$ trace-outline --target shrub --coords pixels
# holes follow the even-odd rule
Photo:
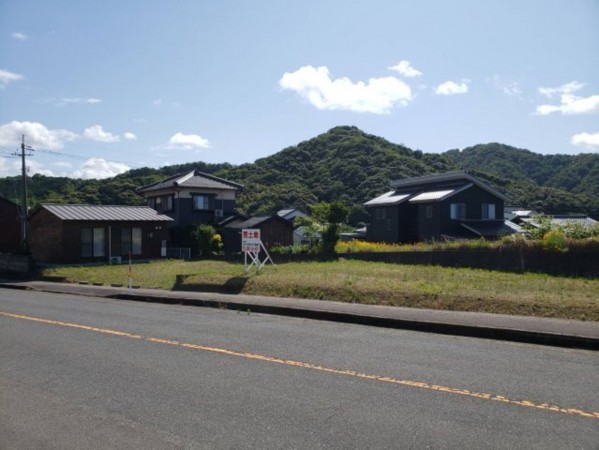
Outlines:
[[[556,252],[564,252],[568,249],[565,235],[563,231],[559,229],[553,229],[545,234],[543,237],[543,245],[546,250]]]
[[[224,245],[223,242],[221,234],[215,233],[213,237],[212,236],[211,248],[213,253],[217,254],[221,253]]]
[[[215,229],[210,225],[205,224],[201,224],[194,227],[191,233],[191,235],[194,245],[194,253],[196,252],[197,256],[204,256],[212,254],[213,250],[214,240],[216,233]]]

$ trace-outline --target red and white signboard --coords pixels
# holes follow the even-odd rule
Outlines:
[[[242,229],[242,251],[244,254],[244,260],[245,272],[247,273],[254,264],[258,272],[269,260],[274,266],[274,264],[261,240],[261,236],[260,229]],[[260,261],[260,253],[262,249],[266,255],[265,261]],[[248,256],[252,262],[248,265]]]
[[[261,236],[260,229],[242,229],[242,252],[260,253],[261,248]]]

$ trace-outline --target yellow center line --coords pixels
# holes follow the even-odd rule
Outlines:
[[[418,381],[408,380],[348,370],[331,368],[315,364],[252,353],[240,352],[232,350],[154,337],[144,336],[121,331],[41,318],[9,313],[0,311],[0,316],[65,327],[139,340],[189,349],[211,352],[225,355],[302,368],[312,370],[370,380],[398,385],[459,395],[541,410],[561,413],[599,420],[599,412],[590,412],[575,408],[567,408],[545,403],[538,403],[525,400],[515,400],[499,395],[472,391],[465,389],[455,388]]]

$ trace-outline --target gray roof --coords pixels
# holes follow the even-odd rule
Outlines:
[[[243,189],[242,185],[208,174],[198,171],[192,171],[185,174],[178,174],[171,177],[149,185],[139,188],[137,192],[141,193],[164,190],[183,187],[183,188],[194,189],[235,190],[234,191]]]
[[[174,220],[164,214],[160,214],[152,208],[145,206],[125,206],[103,205],[89,205],[43,204],[40,206],[62,220],[71,221],[170,221]]]
[[[505,221],[497,220],[474,220],[472,221],[465,221],[460,223],[461,226],[481,237],[499,237],[516,233],[520,233],[524,232],[524,229],[506,220]]]
[[[556,226],[561,227],[569,225],[580,225],[586,228],[592,228],[598,226],[599,222],[589,217],[582,215],[557,215],[553,216],[550,216],[550,220],[551,224]],[[533,226],[538,227],[538,223],[536,221],[534,216],[530,218],[524,218],[523,221]]]
[[[246,220],[241,222],[233,221],[232,223],[225,225],[226,228],[243,229],[251,228],[256,227],[265,222],[271,220],[275,220],[283,222],[281,223],[286,223],[292,226],[291,222],[275,214],[276,215],[270,215],[258,216],[252,217]]]

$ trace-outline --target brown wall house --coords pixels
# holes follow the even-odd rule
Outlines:
[[[21,237],[21,228],[19,214],[19,209],[17,205],[9,200],[0,196],[0,252],[13,253],[18,251],[20,247]]]
[[[293,245],[293,223],[282,218],[275,214],[272,216],[258,216],[242,221],[235,221],[225,226],[223,232],[223,238],[225,245],[225,251],[230,252],[241,252],[241,230],[246,229],[261,229],[261,241],[267,249],[273,246],[288,246]]]
[[[126,261],[130,251],[133,259],[144,259],[157,258],[161,256],[162,243],[168,239],[168,223],[173,220],[147,207],[80,205],[58,205],[45,204],[38,207],[29,217],[29,243],[32,255],[37,261],[57,263],[79,263],[101,261],[108,261],[112,258],[119,257]]]

